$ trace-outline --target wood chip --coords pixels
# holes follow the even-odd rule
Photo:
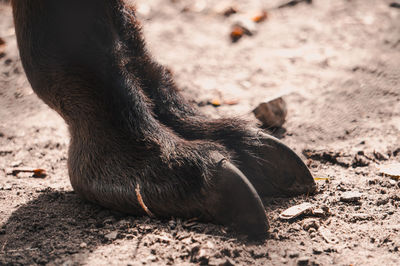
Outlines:
[[[395,179],[400,179],[400,163],[394,163],[396,164],[385,165],[380,167],[380,173],[384,175],[389,176]]]
[[[335,244],[339,242],[335,235],[334,236],[330,230],[326,228],[321,226],[318,231],[319,231],[320,234],[325,241],[330,244]]]
[[[350,191],[346,192],[344,192],[340,197],[340,201],[345,202],[357,202],[361,200],[362,194],[358,192]]]
[[[305,202],[307,203],[302,203],[302,204],[291,207],[286,210],[279,215],[280,219],[287,220],[293,219],[299,216],[308,212],[311,212],[314,207],[315,209],[315,205],[310,203]]]
[[[224,104],[229,105],[236,105],[241,101],[238,99],[229,99],[231,100],[226,100],[225,99]]]

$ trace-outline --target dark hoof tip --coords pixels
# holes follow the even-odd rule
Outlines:
[[[212,194],[208,201],[210,213],[213,219],[219,223],[232,227],[239,233],[247,235],[249,239],[265,239],[267,236],[269,225],[267,217],[262,203],[255,189],[245,176],[232,164],[225,160],[220,160],[217,172],[215,176],[215,182]]]
[[[295,196],[303,194],[312,194],[317,190],[317,186],[312,175],[307,167],[298,155],[291,149],[277,139],[264,133],[259,133],[259,140],[261,141],[262,145],[258,155],[264,160],[261,167],[264,178],[258,178],[255,187],[261,195],[266,196],[284,195],[287,196]]]

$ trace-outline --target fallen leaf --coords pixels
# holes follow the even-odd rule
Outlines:
[[[33,172],[33,174],[34,172],[33,177],[38,178],[45,178],[47,175],[46,171],[43,169],[34,169]]]
[[[282,99],[284,98],[278,98],[271,101],[265,102],[260,103],[257,108],[254,109],[253,112],[256,118],[262,122],[265,127],[281,127],[284,123],[286,121],[287,111],[287,107],[286,102]]]
[[[238,26],[234,26],[234,28],[232,30],[230,35],[232,42],[236,42],[243,37],[244,33],[244,29],[242,27]]]
[[[221,102],[217,99],[215,99],[211,101],[210,104],[214,106],[214,107],[218,107],[221,106]]]
[[[234,14],[238,13],[237,8],[233,7],[229,7],[225,9],[222,13],[225,17],[228,17]]]
[[[257,22],[255,23],[260,23],[266,20],[267,20],[268,16],[268,15],[267,11],[263,10],[260,14],[255,15],[252,19],[252,21]]]

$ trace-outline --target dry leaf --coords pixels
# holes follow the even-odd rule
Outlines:
[[[221,106],[221,102],[217,99],[215,99],[211,101],[210,104],[214,106],[214,107],[218,107]]]
[[[222,13],[225,17],[229,17],[230,16],[237,13],[237,11],[238,13],[237,8],[233,7],[229,7],[225,9]]]
[[[260,14],[255,15],[252,19],[252,21],[257,22],[255,23],[260,23],[264,21],[268,18],[268,14],[267,11],[263,10]]]
[[[38,178],[45,178],[47,175],[46,171],[43,169],[34,169],[33,172],[33,174],[34,172],[33,177]]]
[[[232,42],[236,42],[243,37],[244,33],[244,29],[242,27],[238,26],[234,26],[233,30],[232,30],[230,35]]]
[[[265,127],[281,127],[284,123],[286,121],[287,111],[287,106],[285,101],[281,97],[268,102],[263,102],[259,104],[257,108],[253,110],[253,112],[256,118],[262,122]]]

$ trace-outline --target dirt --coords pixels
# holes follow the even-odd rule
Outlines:
[[[179,219],[162,220],[122,215],[83,201],[71,189],[66,168],[68,141],[68,131],[62,119],[39,100],[26,80],[17,51],[10,7],[0,2],[0,37],[6,41],[5,53],[0,60],[0,265],[58,264],[65,265],[178,265],[199,264],[222,265],[297,265],[400,265],[400,181],[379,174],[379,166],[400,161],[400,9],[393,4],[399,2],[382,0],[350,0],[302,2],[279,9],[274,8],[286,1],[199,1],[195,1],[139,0],[139,10],[148,44],[155,57],[172,69],[183,92],[212,117],[238,115],[254,120],[251,111],[264,100],[283,95],[288,107],[287,121],[282,128],[272,131],[304,158],[318,182],[320,191],[316,195],[293,198],[263,198],[271,225],[269,238],[264,242],[250,242],[224,227]],[[223,5],[236,6],[239,11],[258,12],[264,8],[268,10],[268,20],[256,25],[257,32],[234,43],[229,38],[233,21],[215,12]],[[331,212],[325,216],[307,214],[288,221],[278,218],[281,211],[306,201]],[[8,175],[9,168],[17,169],[22,167],[46,169],[47,178],[32,178],[30,173],[21,173],[17,176]],[[219,107],[206,104],[216,100],[223,104]]]

